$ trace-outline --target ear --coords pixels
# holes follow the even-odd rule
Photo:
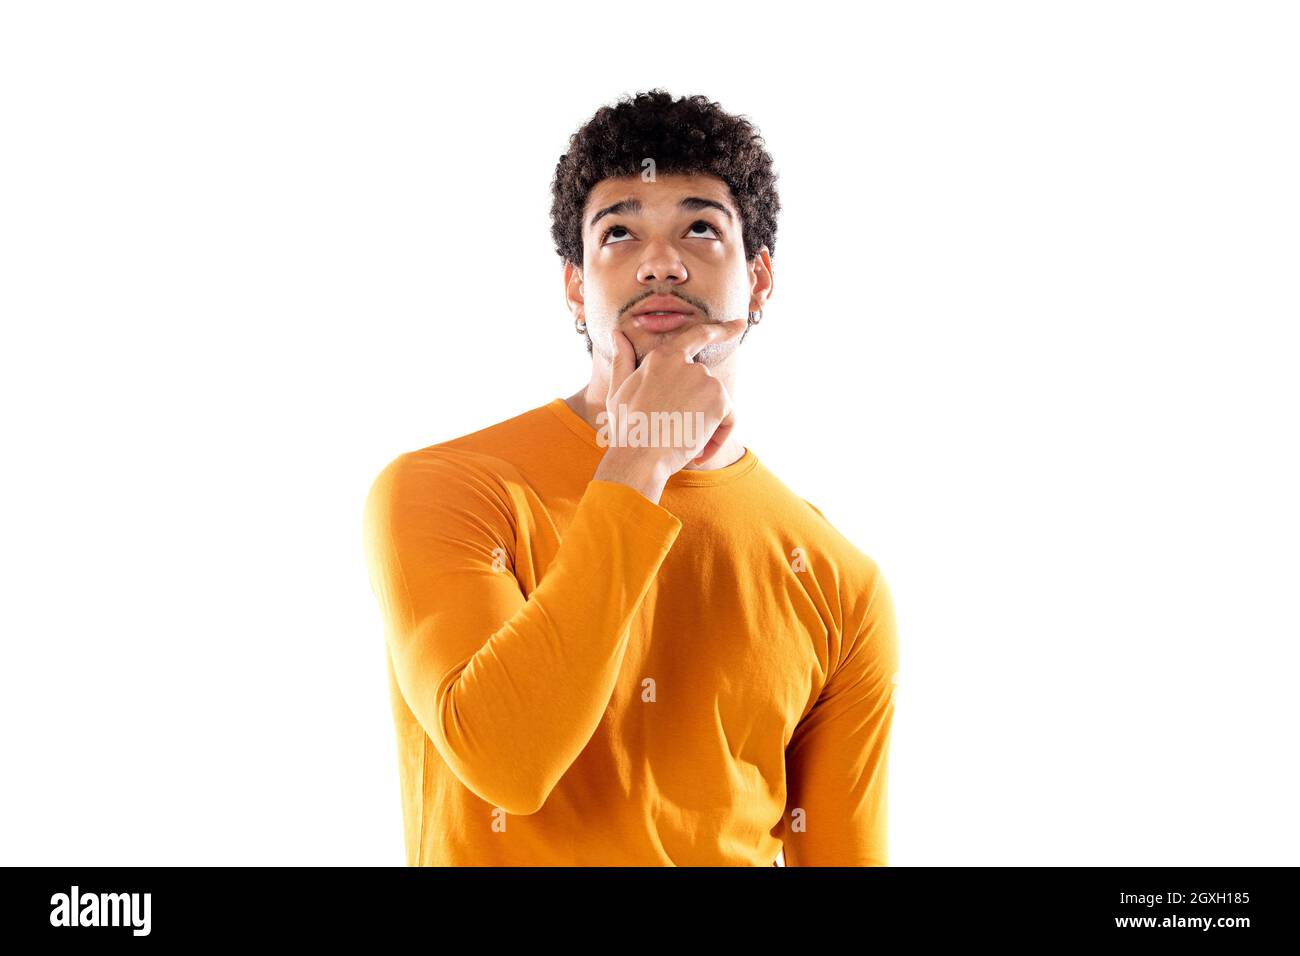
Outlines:
[[[566,303],[570,312],[575,318],[580,315],[585,306],[585,299],[583,285],[583,276],[581,268],[566,260],[563,267],[563,275]]]
[[[761,310],[772,293],[774,284],[773,267],[770,252],[765,244],[754,256],[750,261],[748,267],[751,283],[751,303],[753,307]]]

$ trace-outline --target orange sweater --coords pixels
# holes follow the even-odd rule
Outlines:
[[[502,866],[669,865],[770,866],[784,846],[785,865],[887,865],[887,767],[899,646],[891,594],[877,566],[761,464],[752,450],[721,470],[682,470],[670,477],[658,505],[626,485],[591,479],[604,453],[591,426],[559,399],[468,435],[397,456],[376,478],[365,501],[364,539],[370,580],[384,619],[389,684],[397,735],[407,865]]]

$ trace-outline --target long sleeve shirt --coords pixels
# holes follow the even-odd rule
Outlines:
[[[363,540],[371,587],[380,606],[397,746],[407,865],[449,866],[772,866],[783,849],[786,866],[887,866],[887,770],[899,639],[890,591],[876,563],[837,532],[817,508],[791,491],[746,448],[742,457],[721,469],[679,471],[670,477],[657,504],[627,485],[592,478],[605,451],[591,425],[559,399],[462,437],[398,455],[377,475],[365,500]]]

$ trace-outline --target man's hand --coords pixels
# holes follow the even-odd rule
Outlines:
[[[735,424],[730,393],[709,368],[693,359],[707,345],[724,343],[740,336],[749,325],[745,317],[726,322],[697,324],[648,352],[638,368],[632,342],[617,328],[611,334],[614,352],[606,406],[611,432],[616,432],[620,416],[641,412],[649,422],[656,413],[680,413],[683,421],[694,423],[699,412],[703,417],[704,428],[691,445],[620,448],[629,454],[628,460],[643,463],[651,472],[664,474],[665,479],[691,462],[702,463],[710,458],[724,445]]]

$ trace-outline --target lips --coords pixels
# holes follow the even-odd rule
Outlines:
[[[634,323],[639,327],[652,332],[667,332],[679,327],[695,314],[695,310],[675,296],[660,295],[649,298],[641,303],[634,316]]]
[[[668,314],[639,314],[634,317],[634,322],[637,326],[650,332],[668,332],[685,325],[692,317],[693,313],[679,312],[673,312]]]
[[[641,315],[646,313],[662,311],[686,314],[693,314],[694,310],[682,300],[674,296],[660,295],[643,300],[636,310],[635,315]]]

